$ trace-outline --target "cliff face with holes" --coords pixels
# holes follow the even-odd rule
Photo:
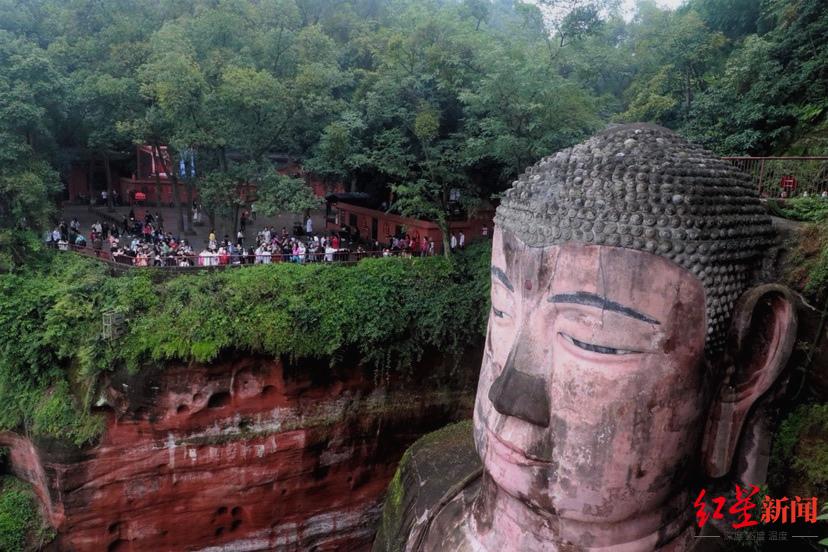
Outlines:
[[[52,442],[34,442],[13,434],[0,435],[0,446],[10,447],[10,465],[15,474],[31,483],[40,498],[46,515],[58,533],[58,550],[339,550],[367,548],[373,538],[383,494],[405,448],[421,434],[470,415],[479,360],[471,355],[458,370],[440,369],[438,360],[425,361],[412,372],[429,375],[393,376],[371,373],[359,368],[335,369],[306,362],[291,363],[261,358],[227,359],[207,365],[177,365],[131,377],[114,375],[106,385],[98,406],[108,419],[105,435],[96,447],[86,450],[71,450]]]

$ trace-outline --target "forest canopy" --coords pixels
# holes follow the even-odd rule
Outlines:
[[[671,127],[720,154],[827,154],[828,16],[820,0],[689,0],[676,11],[662,9],[652,0],[639,1],[631,18],[620,12],[617,0],[256,0],[0,0],[0,229],[47,227],[71,164],[104,163],[108,172],[130,172],[135,144],[169,145],[174,164],[196,151],[200,165],[197,176],[177,183],[197,191],[211,212],[227,217],[239,195],[227,192],[240,182],[256,182],[272,199],[269,209],[302,209],[313,204],[305,189],[288,177],[274,177],[270,160],[274,154],[289,155],[326,180],[343,182],[352,190],[394,195],[396,210],[441,221],[450,190],[459,190],[469,210],[506,188],[519,172],[543,156],[575,143],[610,122],[650,121]],[[182,213],[177,222],[179,232],[190,223]]]

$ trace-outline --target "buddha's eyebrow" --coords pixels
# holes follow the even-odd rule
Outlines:
[[[514,287],[503,270],[495,266],[491,266],[491,274],[501,281],[504,285],[510,291],[514,291]]]
[[[596,307],[607,310],[617,312],[623,315],[642,321],[653,324],[660,325],[660,322],[631,308],[592,293],[584,292],[578,292],[567,294],[558,294],[548,297],[549,303],[568,303]]]

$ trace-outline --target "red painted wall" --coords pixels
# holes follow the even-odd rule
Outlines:
[[[377,239],[382,243],[387,243],[387,235],[397,235],[397,227],[402,227],[404,232],[418,239],[424,236],[434,240],[436,252],[442,251],[442,233],[437,225],[433,222],[410,218],[388,213],[382,211],[340,202],[331,207],[334,211],[339,213],[337,221],[328,221],[327,230],[338,230],[344,225],[353,227],[351,214],[356,217],[356,225],[362,238],[371,238],[371,227],[373,219],[377,219]],[[487,225],[491,237],[494,212],[490,210],[481,211],[472,220],[451,222],[449,227],[452,232],[464,232],[466,244],[481,238],[482,226]]]
[[[79,165],[73,165],[68,176],[67,183],[69,198],[70,201],[75,201],[82,197],[88,197],[87,169]]]

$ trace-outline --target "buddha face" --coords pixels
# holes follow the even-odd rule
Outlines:
[[[542,247],[527,247],[510,232],[496,229],[493,237],[491,311],[474,415],[475,443],[486,470],[501,491],[561,518],[587,522],[617,522],[653,508],[686,486],[686,476],[698,465],[701,436],[710,402],[710,382],[703,363],[706,327],[704,290],[700,281],[689,271],[661,257],[631,249],[571,243]]]

